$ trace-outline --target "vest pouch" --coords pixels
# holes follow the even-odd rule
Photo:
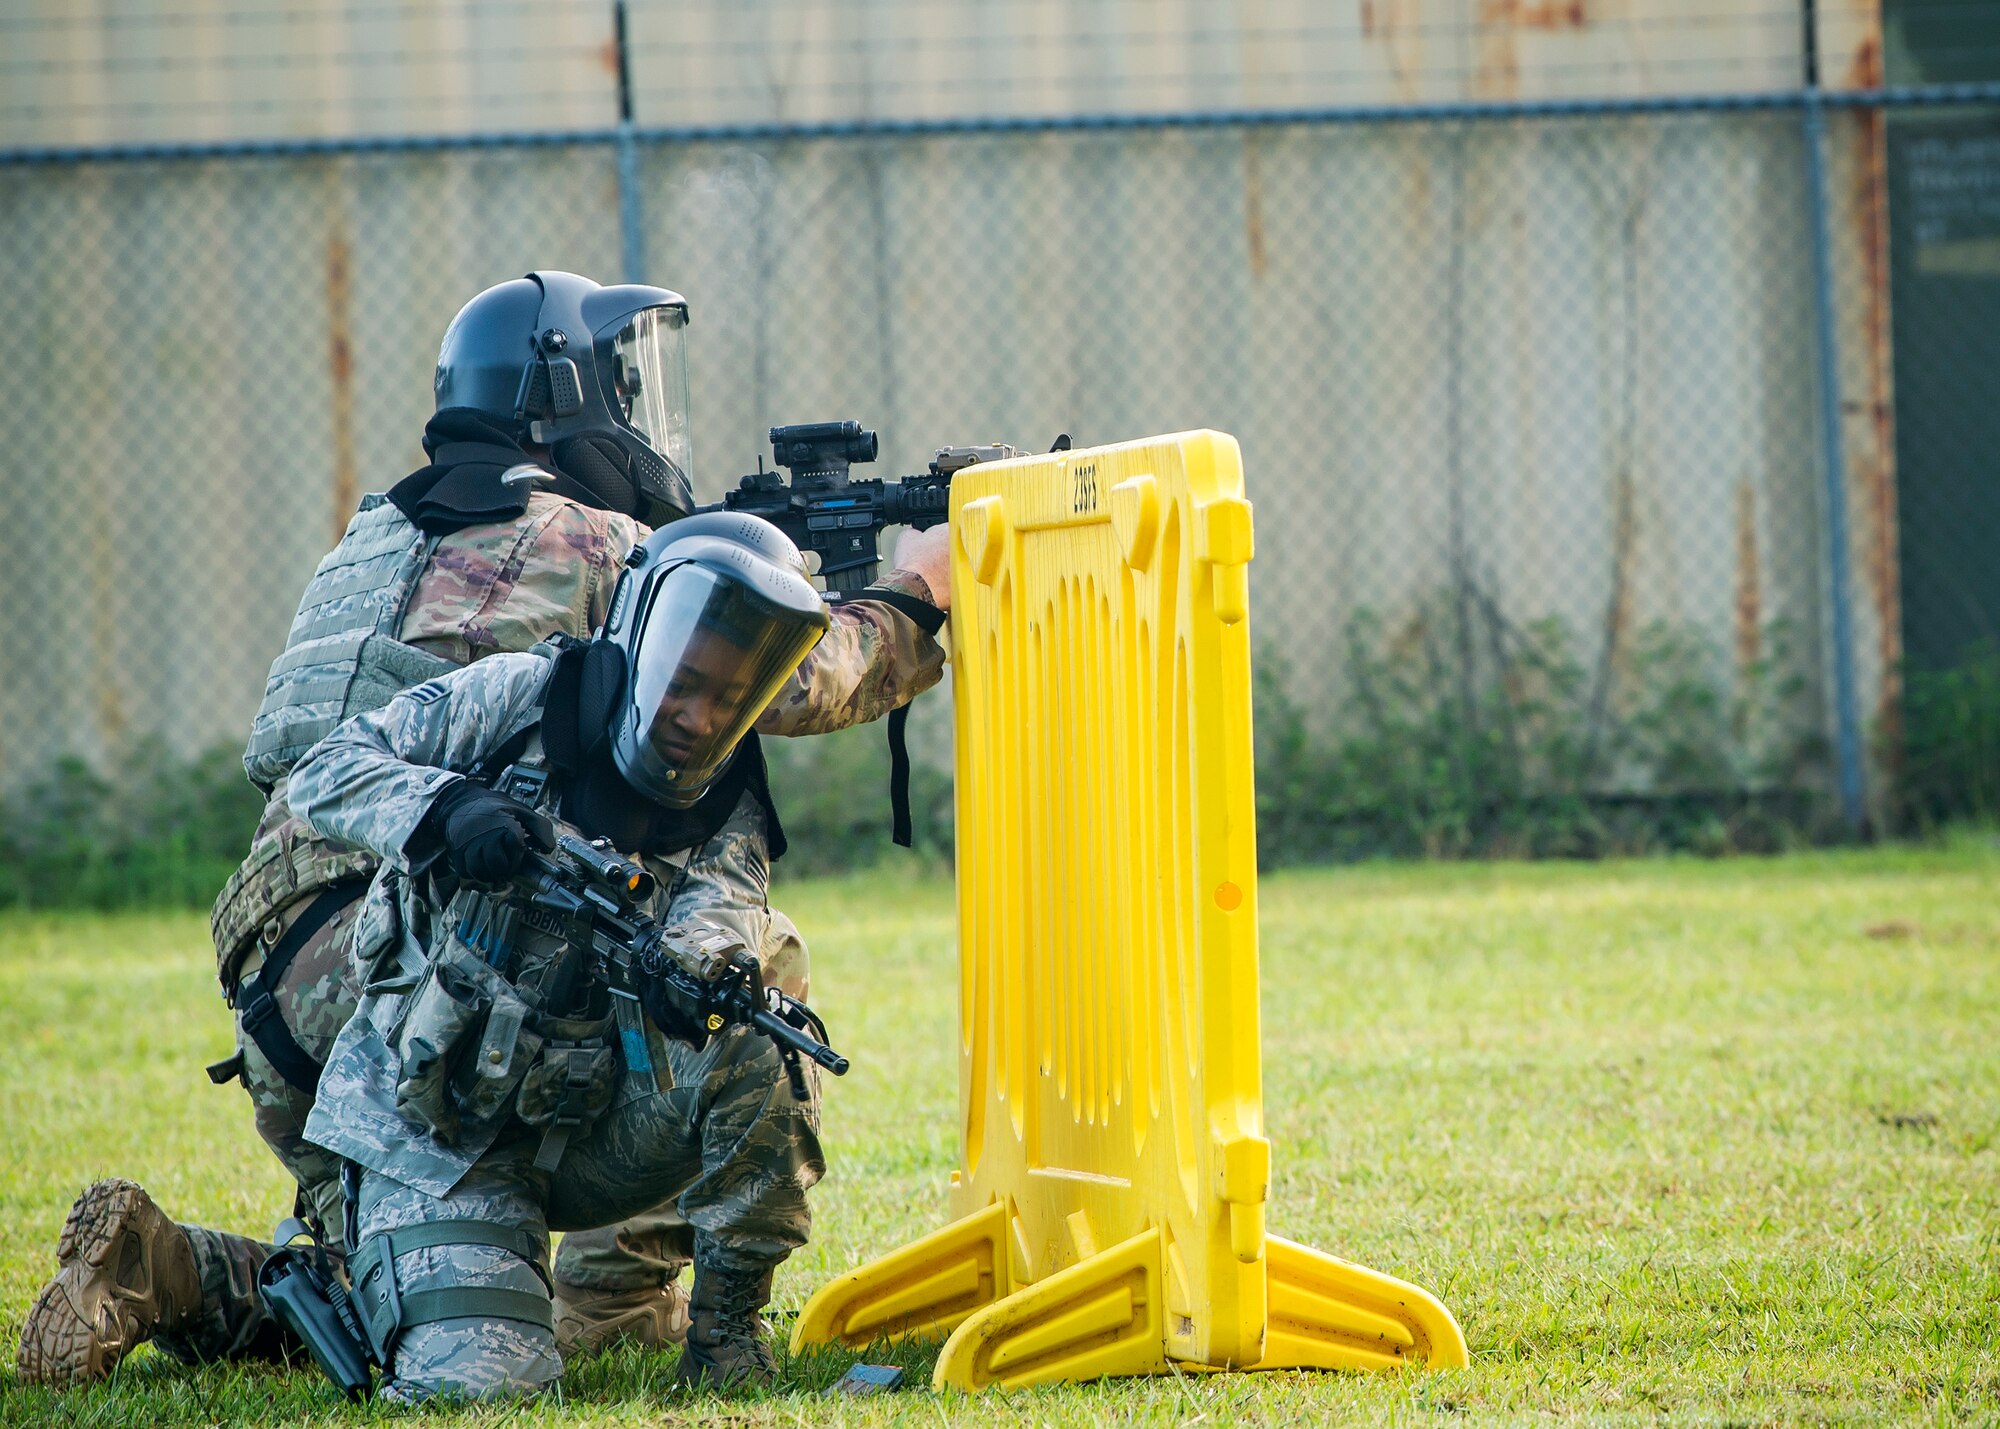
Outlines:
[[[475,1038],[490,1002],[480,985],[447,955],[437,959],[411,999],[395,1039],[400,1071],[395,1090],[397,1112],[448,1142],[456,1138],[460,1118],[450,1084],[454,1056]]]
[[[218,961],[218,978],[232,1004],[244,962],[257,945],[264,925],[300,895],[289,849],[281,839],[271,838],[258,845],[233,873],[211,909],[211,930]]]
[[[378,863],[374,855],[314,837],[295,819],[285,818],[255,842],[250,853],[231,876],[211,909],[211,931],[218,958],[218,975],[226,995],[233,1000],[243,964],[256,947],[267,924],[295,904],[332,885],[375,872]]]
[[[590,1124],[610,1108],[618,1086],[620,1065],[610,1041],[617,1035],[611,1017],[596,1019],[540,1019],[539,1028],[546,1037],[539,1056],[522,1081],[515,1113],[532,1127],[547,1130],[559,1125],[574,1128]]]
[[[351,956],[364,986],[372,985],[380,976],[386,956],[396,948],[402,932],[399,904],[401,891],[401,876],[392,869],[377,875],[364,895],[352,935]]]
[[[372,634],[373,611],[368,613],[369,625],[290,643],[271,666],[262,706],[254,717],[243,763],[251,781],[267,792],[297,764],[304,754],[341,723],[350,688],[354,682],[362,650]]]
[[[370,639],[399,630],[406,606],[436,545],[380,492],[364,498],[337,546],[323,558],[302,596],[283,651],[270,668],[262,702],[252,724],[243,764],[253,782],[268,791],[309,749],[348,716],[383,703],[397,692],[396,680],[411,676],[410,684],[429,678],[416,650],[370,651]]]
[[[534,1065],[545,1041],[530,1025],[533,1012],[517,997],[503,991],[496,995],[476,1046],[460,1065],[453,1079],[454,1098],[463,1124],[480,1124],[510,1111],[514,1095],[528,1069]]]

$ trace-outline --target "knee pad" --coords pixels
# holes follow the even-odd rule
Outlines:
[[[367,1238],[349,1262],[355,1306],[372,1351],[388,1373],[394,1397],[411,1401],[444,1395],[477,1398],[533,1393],[561,1374],[561,1361],[556,1351],[551,1290],[540,1236],[475,1220],[442,1220],[381,1232]],[[398,1265],[398,1258],[420,1250],[438,1251],[421,1270]]]

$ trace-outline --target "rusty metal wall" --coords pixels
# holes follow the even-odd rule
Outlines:
[[[1800,117],[1774,110],[1136,130],[640,143],[640,197],[649,274],[695,299],[695,452],[706,496],[753,466],[770,423],[855,416],[882,430],[884,469],[915,471],[935,444],[998,439],[1041,445],[1063,430],[1083,444],[1207,424],[1239,434],[1259,520],[1255,633],[1264,667],[1316,731],[1335,731],[1361,698],[1355,644],[1468,690],[1544,681],[1581,740],[1604,740],[1593,782],[1642,792],[1662,774],[1612,737],[1621,722],[1656,718],[1659,680],[1685,677],[1725,704],[1747,777],[1773,741],[1833,738],[1829,594]],[[361,491],[384,487],[415,465],[437,335],[470,293],[537,265],[611,276],[619,260],[617,175],[609,143],[482,150],[0,166],[0,324],[48,336],[36,394],[1,453],[0,788],[35,778],[65,753],[103,766],[149,735],[182,754],[238,740],[306,577]],[[1891,693],[1898,630],[1877,119],[1835,114],[1829,156],[1859,695],[1871,719]]]
[[[1037,0],[632,0],[631,25],[637,120],[658,125],[1029,115],[1775,90],[1800,82],[1804,7],[1800,0]],[[614,123],[616,62],[609,0],[326,0],[249,4],[242,0],[20,0],[0,13],[0,145],[540,130]],[[1827,81],[1879,33],[1876,0],[1816,0]]]
[[[611,153],[592,148],[426,157],[186,161],[0,169],[0,314],[36,339],[36,398],[0,457],[0,671],[0,787],[14,788],[69,753],[107,769],[138,740],[156,737],[181,755],[240,738],[307,575],[344,526],[361,491],[378,489],[415,465],[439,334],[463,297],[531,263],[604,272],[616,261],[616,229],[587,215],[616,212]]]

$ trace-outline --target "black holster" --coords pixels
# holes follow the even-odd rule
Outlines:
[[[373,1391],[372,1358],[348,1292],[317,1247],[284,1246],[268,1257],[258,1274],[258,1292],[268,1312],[306,1345],[314,1360],[333,1383],[352,1401],[365,1400]]]

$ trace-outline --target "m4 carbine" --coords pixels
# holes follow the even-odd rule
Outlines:
[[[908,525],[920,531],[948,520],[950,481],[956,472],[977,462],[1007,460],[1023,454],[1006,444],[940,448],[925,473],[895,480],[850,478],[850,465],[875,461],[878,450],[877,434],[852,420],[772,427],[769,433],[776,465],[793,473],[789,483],[777,469],[746,474],[720,505],[702,509],[746,512],[772,521],[803,551],[815,551],[828,591],[847,592],[862,589],[874,579],[879,561],[878,532],[886,525]]]
[[[533,908],[564,921],[574,944],[586,943],[610,986],[636,994],[664,1033],[701,1048],[709,1037],[733,1026],[746,1026],[776,1044],[796,1099],[806,1101],[809,1093],[800,1060],[802,1056],[838,1076],[849,1071],[850,1062],[825,1044],[825,1024],[803,1003],[763,983],[758,959],[733,935],[709,923],[664,926],[640,909],[655,889],[651,874],[601,840],[594,843],[563,833],[550,854],[531,852],[520,877],[525,899]]]

